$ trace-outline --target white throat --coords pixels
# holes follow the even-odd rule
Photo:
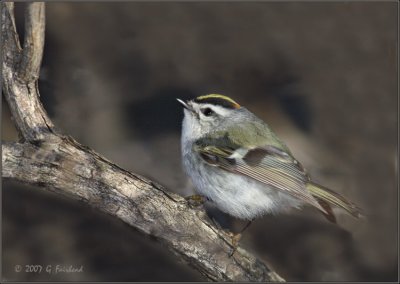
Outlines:
[[[184,118],[182,124],[182,138],[181,136],[182,143],[184,142],[189,143],[187,142],[192,142],[200,138],[202,133],[201,131],[201,127],[196,121],[196,119],[191,112],[185,109],[184,112]]]

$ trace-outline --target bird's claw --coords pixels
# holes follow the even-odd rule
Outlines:
[[[229,253],[229,257],[232,257],[237,250],[239,244],[240,238],[241,240],[242,235],[241,233],[235,234],[230,232],[229,234],[231,238],[231,242],[232,250],[230,254]]]
[[[188,202],[189,206],[193,207],[197,207],[201,206],[206,202],[206,198],[203,196],[199,195],[195,194],[197,195],[193,195],[185,197],[185,200]]]

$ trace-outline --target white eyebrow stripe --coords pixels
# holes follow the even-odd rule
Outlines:
[[[213,110],[216,113],[222,116],[227,116],[231,110],[229,109],[224,108],[224,107],[211,104],[204,104],[198,103],[199,107],[199,109],[203,109],[208,107],[209,108]]]

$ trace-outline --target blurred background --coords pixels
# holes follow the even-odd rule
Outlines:
[[[397,281],[398,226],[397,161],[397,73],[396,65],[397,2],[334,2],[173,3],[47,3],[45,50],[39,84],[42,102],[58,128],[126,169],[155,180],[174,192],[184,195],[191,195],[194,189],[181,170],[180,151],[180,130],[183,113],[175,98],[189,99],[205,93],[221,93],[230,96],[268,122],[274,131],[285,141],[315,180],[345,195],[362,207],[367,218],[358,221],[337,210],[339,225],[331,224],[314,209],[306,208],[291,215],[269,216],[256,220],[243,236],[241,244],[270,264],[282,276],[289,281]],[[3,181],[2,256],[3,280],[22,281],[38,280],[89,281],[203,281],[201,275],[181,262],[155,241],[137,232],[120,221],[103,214],[88,206],[39,189]],[[15,273],[15,266],[27,264],[83,266],[83,273]],[[2,141],[16,141],[17,137],[4,97],[2,107]],[[225,227],[238,230],[242,224],[214,210],[212,214]],[[16,8],[18,30],[23,31],[23,3],[17,3]]]

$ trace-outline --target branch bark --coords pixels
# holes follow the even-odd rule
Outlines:
[[[54,126],[43,107],[39,99],[39,93],[37,82],[40,64],[42,58],[44,37],[44,3],[28,3],[26,16],[30,19],[25,20],[25,45],[23,50],[21,47],[15,25],[14,10],[14,5],[11,1],[6,3],[1,3],[2,7],[2,66],[2,85],[5,97],[12,112],[15,125],[24,140],[29,142],[45,140],[49,136],[53,136]]]
[[[225,231],[215,228],[210,222],[203,209],[192,209],[183,197],[168,191],[157,183],[123,169],[72,138],[55,131],[54,126],[40,102],[37,83],[44,42],[44,3],[27,3],[24,49],[21,49],[15,27],[13,3],[2,3],[2,44],[3,51],[2,86],[16,125],[23,139],[22,143],[2,143],[2,177],[32,185],[85,202],[123,221],[143,233],[154,237],[210,280],[219,281],[285,281],[261,261],[240,247],[232,258],[228,256],[231,249],[229,236]]]

